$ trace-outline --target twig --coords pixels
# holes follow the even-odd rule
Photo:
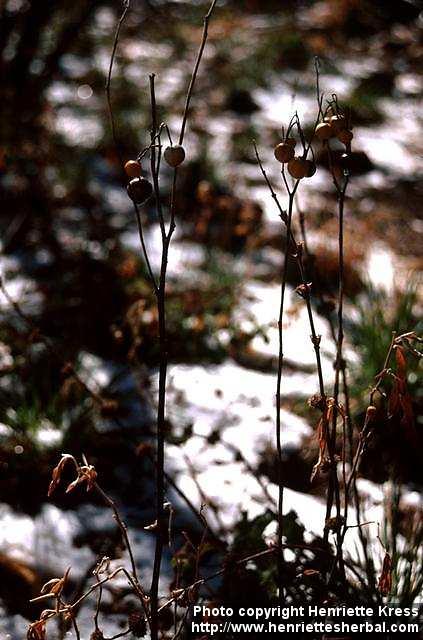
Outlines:
[[[128,535],[127,526],[123,521],[117,508],[115,503],[96,482],[93,486],[113,512],[115,521],[116,521],[122,534],[130,559],[134,580],[138,586],[138,590],[144,599],[145,594],[139,581],[137,569],[131,545]]]
[[[164,542],[164,455],[165,433],[166,384],[168,361],[166,315],[166,280],[170,242],[175,228],[175,212],[177,173],[177,168],[174,169],[170,208],[170,224],[167,233],[161,206],[158,170],[159,172],[161,150],[159,137],[159,150],[157,162],[154,144],[151,149],[151,166],[157,210],[162,236],[162,251],[159,284],[156,291],[159,323],[159,349],[160,355],[157,424],[156,494],[156,512],[157,530],[156,545],[150,594],[151,600],[151,640],[158,640],[158,591]],[[209,20],[217,1],[213,0],[204,19],[203,35],[188,90],[179,139],[179,145],[183,143],[191,98],[205,46],[207,41]],[[154,75],[150,75],[150,88],[152,119],[152,143],[157,132],[157,112],[154,81]]]
[[[109,115],[111,127],[113,142],[118,154],[121,166],[123,166],[123,162],[119,150],[119,146],[117,141],[115,121],[113,111],[111,99],[111,83],[113,67],[119,40],[120,32],[130,6],[130,0],[124,0],[123,7],[124,5],[123,11],[120,18],[119,18],[115,34],[108,72],[106,83],[106,93]]]
[[[283,318],[285,291],[287,282],[288,262],[291,242],[294,248],[293,256],[297,263],[302,283],[302,292],[306,303],[311,333],[311,339],[315,351],[319,382],[320,392],[323,405],[325,401],[325,393],[320,353],[320,337],[316,332],[310,297],[310,285],[306,282],[304,266],[302,259],[302,247],[296,241],[292,229],[292,216],[296,193],[299,183],[299,179],[295,183],[293,189],[290,189],[283,169],[282,174],[289,200],[288,213],[283,209],[264,168],[255,141],[254,144],[255,154],[260,169],[278,209],[281,220],[285,223],[287,230],[285,255],[282,278],[278,328],[279,346],[276,405],[276,435],[278,462],[278,483],[279,487],[278,506],[278,543],[279,549],[282,541],[283,496],[282,473],[281,415],[281,385],[284,359],[283,354]],[[281,585],[283,569],[282,564],[283,558],[281,553],[278,560],[279,581]]]
[[[143,254],[147,268],[148,272],[155,294],[157,295],[158,291],[158,285],[152,269],[146,246],[145,241],[141,217],[138,205],[133,201],[136,216],[139,235],[141,245]]]
[[[334,183],[338,194],[338,216],[339,220],[338,245],[339,260],[338,273],[338,331],[336,345],[335,380],[334,385],[333,397],[335,401],[335,407],[339,407],[339,397],[340,377],[343,361],[343,341],[344,337],[343,318],[344,294],[344,218],[345,196],[349,181],[349,174],[345,176],[342,187],[336,179],[333,167],[331,150],[328,143],[328,155]],[[327,503],[326,519],[330,519],[332,504],[332,496],[335,495],[335,502],[337,518],[340,523],[341,511],[339,481],[337,475],[337,466],[335,458],[336,446],[337,424],[338,411],[336,409],[333,413],[332,426],[331,433],[329,439],[331,463],[331,488],[328,492]],[[342,539],[341,528],[337,528],[338,563],[342,575],[344,571],[342,553]],[[343,447],[345,455],[345,422],[343,422]],[[345,517],[347,517],[348,507],[347,499],[345,499]],[[345,476],[345,465],[344,467],[344,478]]]
[[[155,480],[156,484],[156,543],[150,592],[151,604],[151,640],[158,640],[158,592],[163,551],[165,522],[164,513],[164,451],[165,429],[166,382],[168,361],[167,346],[166,311],[166,280],[169,244],[166,234],[160,199],[159,179],[158,175],[155,151],[152,147],[151,156],[151,167],[156,203],[156,208],[162,236],[162,252],[160,274],[157,296],[157,301],[159,328],[159,384],[157,418]],[[156,134],[157,128],[157,113],[155,93],[154,75],[150,75],[150,90],[152,117],[152,126],[151,133],[153,139]]]
[[[204,25],[202,39],[193,71],[190,83],[188,89],[184,111],[179,139],[179,144],[182,145],[184,140],[185,133],[190,104],[199,68],[208,36],[208,28],[210,19],[217,2],[217,0],[213,0],[207,13],[204,18]]]

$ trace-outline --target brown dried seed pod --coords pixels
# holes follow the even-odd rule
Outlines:
[[[335,132],[333,127],[332,126],[329,122],[321,122],[316,128],[316,132],[315,130],[316,137],[323,141],[329,140],[330,138],[335,137]]]
[[[180,165],[184,161],[185,157],[185,151],[183,147],[179,145],[169,146],[165,149],[164,154],[164,158],[168,165],[174,168]]]
[[[132,179],[127,186],[127,191],[129,196],[134,202],[138,204],[142,204],[146,202],[151,196],[153,192],[153,188],[150,182],[146,179],[141,177]]]
[[[307,176],[308,168],[307,163],[305,159],[301,157],[295,157],[289,161],[288,166],[288,170],[291,176],[296,179],[300,179]]]
[[[134,160],[130,160],[125,163],[124,168],[124,169],[126,173],[129,178],[136,178],[141,176],[141,165],[138,161]]]
[[[345,145],[346,145],[350,144],[353,138],[353,132],[350,130],[346,129],[342,129],[337,135],[338,140],[344,144]]]
[[[274,154],[276,159],[281,163],[286,163],[290,161],[295,155],[294,146],[286,143],[280,143],[275,147]]]
[[[307,171],[305,178],[306,177],[311,177],[315,174],[317,169],[316,166],[315,162],[311,160],[305,160]]]
[[[346,118],[341,114],[331,116],[330,123],[335,133],[335,135],[339,135],[337,134],[344,129],[346,129],[347,125]]]

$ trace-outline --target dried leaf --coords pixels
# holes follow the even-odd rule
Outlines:
[[[41,619],[29,625],[27,636],[27,640],[46,640],[46,620]]]
[[[65,466],[68,461],[73,461],[76,467],[77,464],[73,456],[69,454],[62,454],[61,460],[59,462],[57,466],[53,469],[52,476],[48,491],[48,497],[50,497],[57,487],[60,482],[62,473]]]
[[[49,593],[54,593],[52,587],[55,587],[59,582],[60,584],[61,580],[62,579],[56,578],[49,581],[42,586],[40,593],[41,595]]]
[[[64,574],[61,578],[55,578],[45,583],[41,589],[40,594],[49,594],[53,596],[56,596],[61,594],[65,585],[70,571],[70,567],[69,566]]]
[[[397,368],[394,378],[394,383],[390,394],[388,406],[389,415],[397,420],[401,426],[405,436],[412,447],[419,447],[419,442],[418,435],[415,426],[414,414],[412,400],[407,387],[407,363],[403,347],[397,346],[395,351]]]
[[[379,579],[378,588],[381,594],[385,596],[389,595],[392,589],[392,560],[389,554],[385,552],[382,569],[382,573]]]
[[[407,363],[404,351],[402,347],[397,346],[395,350],[397,369],[397,374],[401,379],[406,380],[407,368]]]

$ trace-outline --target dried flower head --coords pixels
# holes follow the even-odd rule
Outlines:
[[[50,595],[51,596],[58,597],[61,595],[66,584],[67,579],[70,572],[71,567],[68,567],[64,574],[61,578],[55,578],[50,580],[43,585],[40,592],[41,595],[46,596]]]
[[[75,459],[72,455],[68,454],[62,454],[61,460],[59,462],[57,466],[53,469],[52,476],[48,491],[48,497],[50,497],[57,487],[60,481],[62,473],[68,461],[72,461],[76,467],[78,467],[77,463]]]
[[[342,406],[338,404],[336,404],[334,398],[328,398],[326,402],[326,406],[318,423],[317,428],[317,435],[319,446],[319,456],[317,461],[313,468],[310,481],[312,482],[316,476],[320,471],[326,471],[330,468],[331,460],[330,456],[328,454],[328,436],[329,438],[328,426],[334,418],[335,412],[345,421],[345,413]],[[332,458],[334,463],[336,460]]]
[[[97,477],[97,473],[94,467],[88,464],[84,457],[84,465],[79,465],[74,457],[69,454],[62,454],[62,458],[58,464],[54,469],[52,473],[52,479],[49,486],[48,495],[50,497],[59,484],[65,465],[70,461],[74,464],[77,474],[76,479],[69,484],[66,490],[66,494],[73,490],[77,486],[85,482],[87,483],[87,491],[90,491],[94,487]]]

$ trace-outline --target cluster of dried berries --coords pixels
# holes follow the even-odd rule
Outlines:
[[[325,142],[331,139],[336,138],[347,147],[350,145],[353,138],[353,134],[351,130],[348,126],[347,118],[342,114],[337,114],[335,115],[330,115],[324,118],[323,122],[318,125],[315,132],[317,138],[323,142]]]
[[[300,179],[313,176],[316,171],[316,166],[314,162],[302,156],[296,156],[295,153],[296,140],[288,136],[283,142],[278,144],[274,150],[274,154],[276,158],[280,163],[288,165],[288,171],[293,178]]]
[[[298,180],[311,177],[316,173],[316,165],[314,160],[307,159],[307,151],[305,148],[303,155],[295,155],[296,139],[287,136],[284,140],[275,147],[274,152],[275,157],[281,164],[286,165],[289,173],[294,179]],[[340,113],[329,113],[315,129],[315,136],[326,145],[330,139],[336,138],[345,145],[348,154],[351,150],[351,142],[353,138],[353,134],[350,128],[346,116]]]
[[[141,205],[148,201],[153,192],[153,187],[150,181],[146,178],[142,176],[142,168],[139,160],[130,160],[125,163],[124,168],[127,175],[130,180],[127,186],[127,191],[130,198],[136,204]],[[185,151],[183,147],[179,145],[171,145],[166,148],[164,152],[164,158],[166,162],[170,167],[175,168],[182,164],[185,158]]]
[[[130,198],[137,204],[142,205],[150,198],[153,192],[153,188],[151,182],[142,176],[142,168],[140,162],[136,160],[130,160],[125,164],[124,168],[127,175],[131,179],[127,186],[127,191]]]

